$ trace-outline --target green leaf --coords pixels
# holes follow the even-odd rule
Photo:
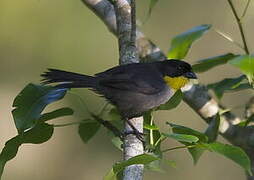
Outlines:
[[[173,133],[181,134],[192,135],[198,138],[199,140],[199,142],[203,142],[204,143],[208,142],[208,137],[204,134],[200,132],[190,128],[184,126],[178,125],[171,123],[167,122],[167,124],[171,126],[172,128]]]
[[[149,7],[149,9],[148,14],[146,19],[150,17],[153,9],[157,3],[159,1],[157,0],[150,0]]]
[[[51,112],[42,114],[40,118],[39,119],[40,122],[44,122],[49,120],[54,119],[65,116],[73,115],[74,112],[73,111],[71,108],[65,107],[66,108],[61,108]]]
[[[12,112],[17,130],[20,133],[24,132],[24,130],[34,127],[41,115],[41,113],[47,105],[58,100],[62,99],[66,93],[66,89],[56,89],[49,86],[45,86],[32,84],[28,84],[18,95],[15,99],[13,105],[15,108]]]
[[[198,61],[198,63],[193,65],[192,67],[194,72],[199,73],[201,73],[209,70],[217,66],[225,64],[231,59],[236,57],[238,56],[231,53],[228,53],[223,55],[212,57]]]
[[[53,125],[50,125],[45,123],[42,123],[38,124],[33,128],[28,131],[26,131],[23,135],[19,135],[22,137],[22,143],[26,143],[39,144],[43,143],[47,141],[52,137],[54,129]]]
[[[155,155],[146,154],[142,154],[131,158],[126,161],[124,161],[117,163],[113,166],[113,170],[115,174],[116,174],[121,171],[124,170],[125,167],[136,164],[143,164],[145,165],[150,163],[156,160],[159,160],[159,158],[154,156]]]
[[[176,162],[173,160],[169,160],[165,159],[164,161],[166,165],[167,165],[171,167],[176,168]]]
[[[211,151],[215,152],[224,156],[233,161],[239,165],[244,169],[251,175],[251,163],[249,158],[247,154],[239,147],[234,146],[226,144],[221,144],[223,143],[215,142],[217,143],[206,144],[206,147]]]
[[[7,162],[8,161],[14,158],[16,155],[20,146],[24,143],[28,143],[39,144],[45,142],[51,138],[53,133],[53,126],[45,123],[41,123],[43,124],[38,124],[33,128],[21,134],[20,134],[6,142],[5,146],[2,151],[0,155],[0,180],[4,169],[4,167]]]
[[[208,141],[209,143],[212,142],[216,141],[217,138],[219,133],[220,117],[220,114],[218,113],[215,118],[213,118],[209,124],[208,128],[206,129],[205,133],[207,136],[209,140]]]
[[[109,113],[108,114],[111,121],[116,121],[114,120],[118,121],[122,119],[120,114],[118,110],[114,107],[109,111]]]
[[[155,155],[145,154],[140,154],[142,155],[138,155],[129,159],[128,160],[117,163],[114,164],[113,167],[107,174],[103,179],[106,180],[114,180],[118,179],[117,177],[119,173],[121,173],[124,169],[125,167],[136,164],[141,164],[146,165],[154,161],[158,160],[160,159],[154,156]]]
[[[252,84],[253,86],[254,76],[254,56],[252,55],[243,55],[239,56],[229,61],[230,64],[240,69],[247,77],[251,85]]]
[[[204,143],[208,142],[208,137],[204,134],[202,133],[187,127],[170,123],[167,122],[167,124],[168,124],[172,127],[172,131],[175,133],[181,134],[185,134],[192,135],[199,138],[199,141],[196,143]],[[203,153],[205,148],[201,147],[196,146],[198,147],[188,148],[188,149],[193,159],[194,164],[196,164]],[[187,146],[192,145],[191,143],[183,142],[179,141],[183,144]]]
[[[115,174],[113,168],[105,175],[106,176],[102,179],[105,180],[117,180],[117,174]]]
[[[195,143],[199,141],[199,138],[195,136],[191,135],[184,134],[170,133],[162,133],[163,136],[171,138],[180,142]]]
[[[208,88],[213,90],[216,95],[219,98],[217,99],[221,99],[224,93],[228,91],[232,91],[241,85],[241,83],[245,78],[245,76],[244,75],[234,78],[227,78],[221,81],[207,85]]]
[[[84,120],[84,123],[82,123],[79,125],[79,129],[78,132],[80,136],[84,143],[87,143],[98,131],[101,125],[101,124],[94,120],[95,121],[88,120]]]
[[[153,171],[163,173],[161,172],[166,172],[161,168],[162,160],[163,159],[159,159],[159,160],[152,161],[151,163],[145,165],[145,170]]]
[[[118,148],[116,149],[120,149],[118,150],[123,151],[122,144],[123,146],[123,143],[119,137],[113,137],[111,140],[112,144],[116,147]]]
[[[154,124],[153,120],[152,111],[148,111],[150,112],[146,112],[143,116],[144,120],[145,134],[149,134],[146,136],[147,140],[145,141],[150,143],[146,145],[150,146],[146,148],[148,148],[152,150],[152,151],[156,151],[160,152],[160,150],[161,134],[158,127]]]
[[[159,130],[158,126],[154,125],[144,124],[144,129],[151,130]]]
[[[177,107],[181,102],[183,97],[183,92],[182,94],[181,90],[177,90],[179,91],[176,91],[174,95],[171,97],[167,103],[163,104],[156,109],[158,110],[170,110]]]
[[[5,165],[7,162],[8,161],[14,158],[16,155],[21,144],[20,137],[18,136],[15,137],[6,142],[5,146],[2,151],[0,155],[0,178],[1,180],[1,176],[2,176]]]
[[[203,148],[197,147],[193,147],[195,148],[188,148],[188,152],[189,151],[191,155],[193,160],[193,164],[196,165],[202,154],[204,153],[205,149]]]
[[[189,50],[193,42],[201,37],[204,33],[210,29],[211,25],[199,25],[201,26],[197,26],[189,30],[188,31],[178,35],[172,39],[171,43],[171,47],[169,50],[167,57],[170,59],[184,59]]]

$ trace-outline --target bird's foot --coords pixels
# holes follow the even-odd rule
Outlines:
[[[144,139],[145,134],[138,131],[139,130],[133,129],[133,130],[128,132],[124,132],[125,137],[126,136],[131,134],[136,136],[137,140],[138,139],[143,143],[146,141],[144,140],[145,138]]]

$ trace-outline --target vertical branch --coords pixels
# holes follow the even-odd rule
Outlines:
[[[131,35],[130,42],[133,44],[131,45],[137,46],[135,45],[136,41],[136,9],[135,0],[130,0],[131,10]]]
[[[120,53],[119,63],[122,64],[135,63],[139,62],[137,50],[136,45],[136,28],[135,5],[135,0],[131,0],[130,5],[127,0],[116,0],[114,3],[115,12],[116,16],[117,30],[117,34],[119,46],[119,55]],[[130,158],[144,153],[143,143],[134,135],[130,134],[124,137],[124,145],[123,150],[124,160],[128,160]],[[142,165],[133,165],[126,167],[123,173],[123,180],[141,180],[143,176],[143,172],[144,166]],[[139,117],[137,118],[133,118],[129,120],[135,127],[139,132],[143,132],[143,117]],[[133,131],[131,127],[125,122],[125,132]]]
[[[254,96],[252,97],[251,97],[249,101],[247,103],[245,109],[245,115],[246,119],[253,118],[254,116]],[[249,147],[248,149],[246,148],[245,150],[249,156],[251,161],[251,169],[254,174],[254,154],[253,147]],[[254,176],[252,175],[246,174],[247,178],[247,180],[254,180]]]
[[[232,2],[232,0],[227,0],[230,6],[236,20],[240,31],[241,37],[243,42],[244,48],[246,54],[249,54],[249,50],[247,44],[245,36],[243,29],[242,22],[236,11],[236,10]],[[244,15],[246,13],[245,11]]]

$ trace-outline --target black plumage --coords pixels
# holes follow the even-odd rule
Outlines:
[[[103,72],[90,76],[54,69],[50,69],[42,75],[44,84],[59,83],[54,87],[59,88],[89,88],[93,90],[97,93],[103,96],[111,103],[117,107],[123,118],[127,119],[139,116],[149,110],[167,102],[173,94],[174,90],[168,86],[164,79],[165,76],[174,77],[182,76],[188,78],[196,78],[195,74],[193,73],[190,65],[184,61],[174,60],[159,61],[161,62],[144,63],[132,64],[117,66]]]

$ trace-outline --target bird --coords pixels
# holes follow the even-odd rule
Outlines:
[[[136,63],[116,66],[92,76],[83,74],[56,69],[51,69],[40,75],[43,77],[42,82],[44,84],[48,84],[57,83],[54,88],[89,88],[104,98],[117,108],[122,118],[127,121],[134,131],[135,135],[139,134],[135,128],[128,120],[132,118],[141,116],[146,112],[166,103],[174,94],[178,90],[187,84],[190,79],[197,79],[196,75],[193,71],[191,65],[183,60],[172,59],[168,60],[145,63]]]

